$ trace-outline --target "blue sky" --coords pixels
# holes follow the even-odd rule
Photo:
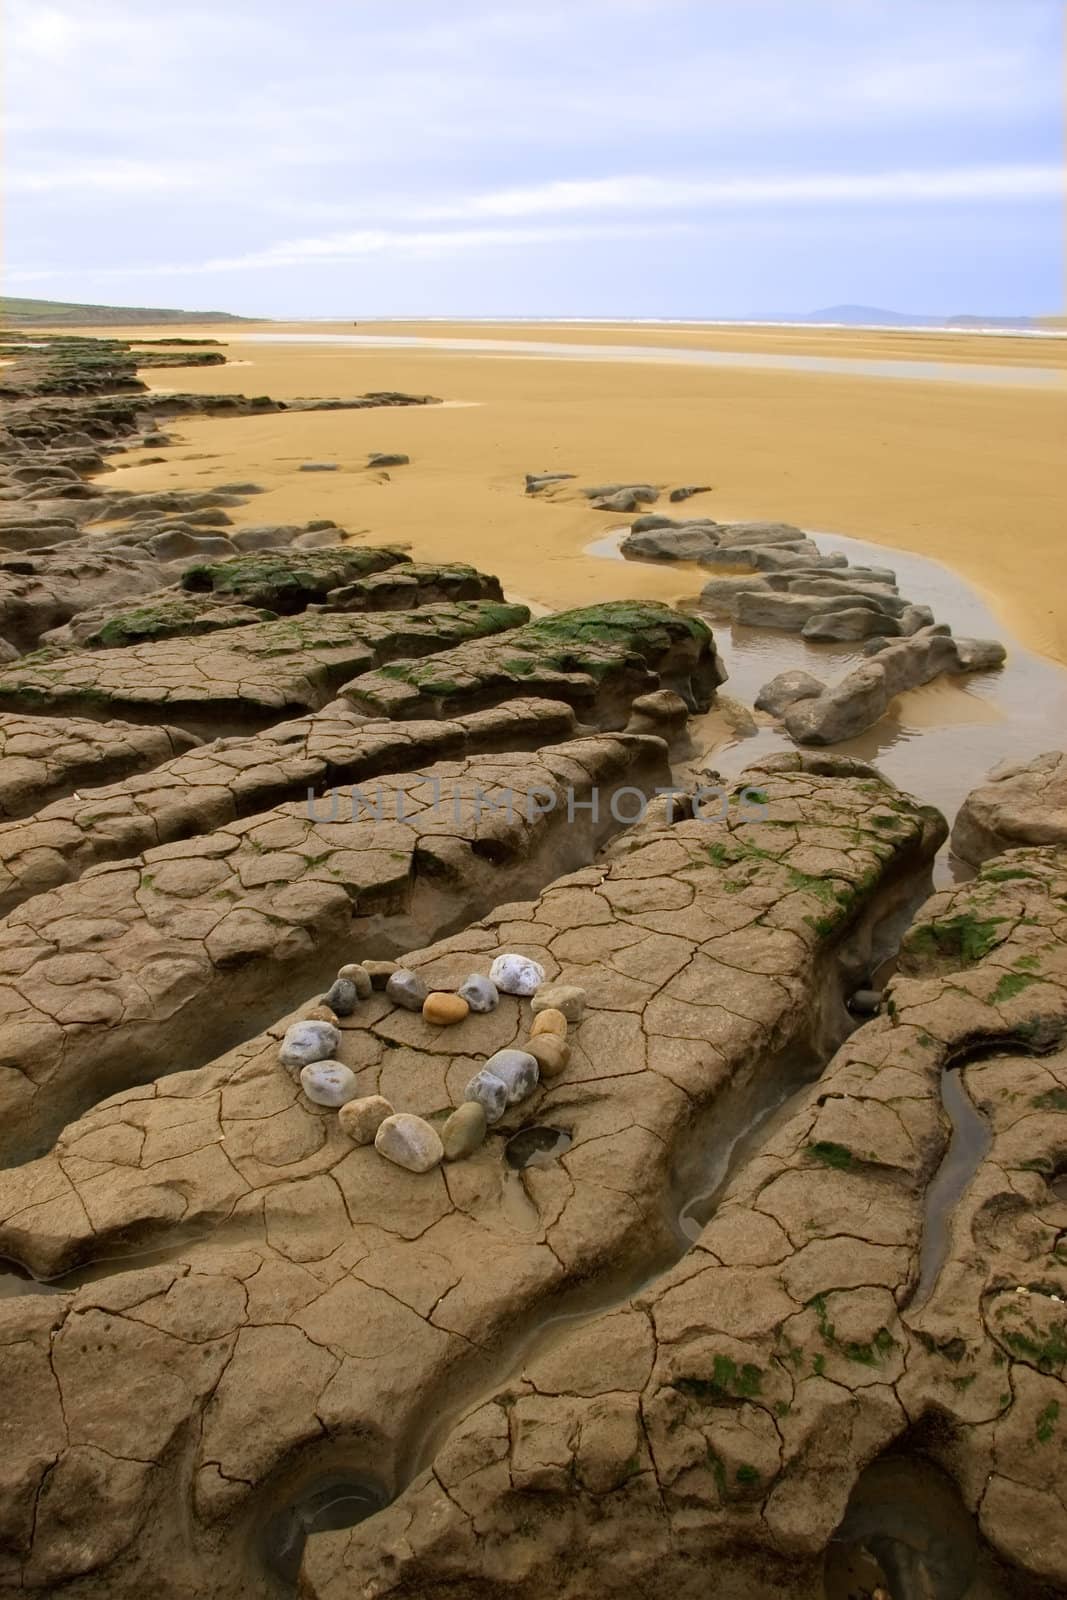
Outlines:
[[[467,315],[738,316],[861,302],[921,313],[1057,311],[1063,289],[1063,0],[395,0],[166,0],[6,0],[6,292],[51,298],[208,308],[277,316]]]

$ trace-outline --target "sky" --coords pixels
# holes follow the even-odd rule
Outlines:
[[[1062,308],[1064,274],[1064,0],[299,0],[4,0],[4,293],[56,299],[221,310],[276,317],[472,316],[723,317],[797,313],[847,301],[935,315],[1052,313]]]

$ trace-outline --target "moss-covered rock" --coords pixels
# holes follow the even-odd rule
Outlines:
[[[427,660],[394,662],[345,686],[342,692],[359,709],[370,714],[400,716],[450,715],[497,703],[515,694],[541,694],[566,701],[602,727],[622,727],[634,697],[662,686],[676,689],[694,711],[706,709],[716,688],[725,678],[710,629],[699,619],[681,614],[662,604],[621,601],[568,611],[538,619],[490,641],[461,646]]]
[[[192,565],[182,574],[181,585],[187,592],[208,592],[246,605],[266,607],[278,614],[291,615],[302,610],[310,603],[323,601],[332,590],[406,562],[405,552],[393,547],[354,547],[338,545],[310,551],[280,550],[255,551],[217,561]]]

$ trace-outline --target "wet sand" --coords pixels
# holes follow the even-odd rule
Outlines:
[[[692,580],[669,568],[602,563],[580,552],[616,521],[575,497],[544,500],[522,494],[525,471],[571,470],[584,482],[648,479],[663,484],[710,482],[712,491],[687,503],[689,512],[723,519],[775,518],[913,551],[945,561],[983,592],[1000,624],[1038,651],[1067,662],[1067,583],[1049,580],[1062,569],[1063,441],[1067,434],[1067,392],[775,371],[489,357],[436,350],[242,343],[238,331],[218,325],[179,330],[185,336],[232,337],[229,367],[160,372],[152,387],[291,396],[345,394],[390,387],[431,393],[468,405],[178,422],[179,444],[157,466],[124,468],[112,481],[134,490],[252,478],[268,490],[234,513],[239,523],[331,517],[354,532],[410,543],[419,558],[463,558],[499,574],[509,594],[553,608],[606,598],[647,597],[672,601],[692,592]],[[522,337],[660,344],[665,340],[813,350],[877,357],[1024,365],[1064,358],[1063,341],[1026,338],[788,330],[733,330],[536,324],[522,329]],[[369,450],[404,450],[413,461],[384,479],[362,465]],[[395,324],[395,331],[433,334],[493,331],[477,325]],[[248,324],[239,333],[310,332],[329,340],[330,326]],[[296,469],[306,461],[336,461],[338,472],[305,475]],[[174,331],[138,328],[135,339]]]

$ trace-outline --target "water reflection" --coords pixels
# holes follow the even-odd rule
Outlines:
[[[258,333],[228,334],[228,342],[318,344],[393,349],[410,349],[514,358],[689,365],[842,375],[883,379],[1061,390],[1067,387],[1067,374],[1053,368],[914,360],[858,358],[632,345],[585,344],[576,342],[380,334],[342,334],[324,333]]]
[[[947,622],[957,636],[999,637],[1009,649],[1005,667],[995,672],[944,677],[897,697],[885,718],[859,737],[829,747],[832,752],[856,756],[877,765],[897,786],[938,807],[951,822],[966,794],[984,779],[991,767],[1004,760],[1028,761],[1041,752],[1062,747],[1067,723],[1067,668],[1030,652],[1003,630],[980,595],[940,562],[843,536],[807,530],[825,553],[841,552],[852,565],[883,565],[894,569],[901,594],[931,607],[938,622]],[[709,617],[729,676],[722,693],[751,707],[760,688],[778,672],[800,668],[833,683],[864,659],[857,646],[809,642],[796,635],[741,626]],[[756,732],[740,735],[719,706],[690,721],[690,733],[700,757],[686,766],[695,772],[708,763],[728,779],[771,752],[796,748],[770,718],[756,712]],[[678,561],[679,591],[690,585],[694,599],[710,577],[726,574]],[[620,529],[589,544],[583,553],[622,560],[618,547],[627,529]],[[943,851],[938,877],[942,883],[951,878]]]

